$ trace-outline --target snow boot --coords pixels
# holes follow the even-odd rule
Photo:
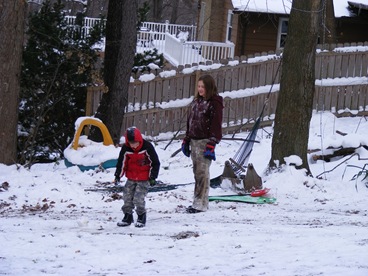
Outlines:
[[[203,212],[203,211],[196,209],[191,206],[189,206],[186,208],[186,212],[191,214]]]
[[[141,228],[145,226],[146,222],[146,213],[141,214],[143,215],[138,215],[138,217],[137,221],[135,225],[135,227]]]
[[[123,218],[122,222],[118,222],[117,225],[117,226],[122,227],[128,226],[132,223],[134,222],[133,215],[130,213],[126,213]]]

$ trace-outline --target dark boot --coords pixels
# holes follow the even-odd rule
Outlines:
[[[135,225],[135,227],[141,228],[145,226],[146,222],[146,213],[145,213],[141,215],[138,215],[138,217],[137,221]]]
[[[128,226],[132,223],[134,222],[133,215],[130,213],[126,213],[123,218],[122,222],[118,222],[117,225],[117,226],[122,227]]]
[[[189,213],[193,214],[194,213],[198,213],[203,212],[203,211],[196,209],[191,206],[190,206],[186,208],[186,212]]]

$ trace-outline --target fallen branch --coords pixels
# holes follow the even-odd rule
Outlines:
[[[332,158],[340,156],[344,157],[348,155],[354,154],[356,150],[357,149],[361,147],[362,147],[367,150],[368,150],[368,146],[362,145],[358,146],[360,147],[353,147],[341,148],[337,150],[335,150],[332,154],[322,155],[313,155],[312,157],[314,161],[321,160],[328,162],[330,162]]]

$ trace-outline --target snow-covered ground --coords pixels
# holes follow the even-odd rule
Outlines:
[[[264,181],[264,187],[271,188],[269,196],[277,199],[275,204],[251,204],[231,202],[210,202],[209,212],[194,214],[185,214],[185,207],[191,204],[194,185],[181,186],[174,190],[149,193],[147,199],[147,224],[145,228],[126,227],[121,229],[115,225],[124,216],[120,210],[123,203],[120,194],[86,192],[84,188],[95,187],[101,182],[114,180],[114,169],[81,171],[76,167],[66,167],[64,163],[36,164],[29,170],[19,166],[6,166],[0,163],[0,241],[0,275],[214,275],[339,275],[363,276],[368,275],[368,213],[366,180],[349,181],[362,170],[353,166],[363,167],[368,161],[368,151],[362,147],[355,150],[359,154],[335,158],[328,162],[311,160],[310,166],[314,176],[319,175],[321,179],[307,177],[290,166],[285,166],[281,172],[268,175],[263,174],[271,156],[272,127],[259,130],[250,161]],[[368,123],[365,117],[335,118],[331,113],[325,112],[312,115],[309,150],[332,147],[356,147],[368,144]],[[180,141],[155,143],[162,164],[159,179],[166,183],[189,183],[193,181],[191,161],[181,153],[171,158],[172,153],[180,148]],[[217,160],[211,165],[211,174],[214,178],[222,173],[224,162],[234,155],[241,145],[241,141],[223,140],[216,149]],[[210,190],[210,195],[231,194],[231,190],[218,188]],[[245,138],[248,133],[240,133],[236,138]],[[313,154],[326,154],[331,151],[324,150]],[[336,133],[337,130],[348,134],[344,136]]]

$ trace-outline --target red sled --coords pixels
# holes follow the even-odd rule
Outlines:
[[[262,196],[266,194],[270,191],[270,188],[262,188],[264,189],[254,190],[253,193],[252,191],[250,195],[253,197],[258,197]]]

